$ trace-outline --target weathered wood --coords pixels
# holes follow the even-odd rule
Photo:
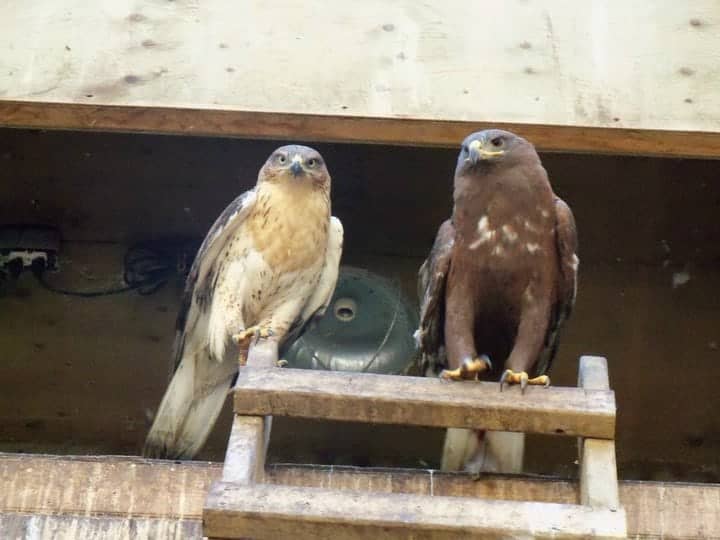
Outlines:
[[[202,523],[195,519],[124,517],[109,516],[91,517],[79,515],[61,515],[0,513],[0,537],[4,540],[137,540],[145,539],[160,540],[202,540]]]
[[[615,509],[619,508],[619,497],[615,451],[615,441],[586,438],[580,438],[580,491],[581,503],[596,508],[604,508]],[[609,389],[609,381],[607,361],[604,357],[594,356],[582,356],[580,362],[578,381],[578,386],[586,390],[592,391]]]
[[[108,9],[88,10],[81,0],[44,0],[17,5],[0,20],[0,45],[4,51],[0,87],[0,124],[15,126],[124,130],[395,143],[456,145],[468,131],[492,124],[517,130],[546,150],[595,151],[717,157],[720,152],[720,98],[710,85],[720,43],[715,2],[706,0],[689,3],[671,2],[611,1],[595,5],[590,14],[583,5],[551,0],[524,5],[482,5],[482,16],[473,16],[458,1],[425,3],[372,0],[351,11],[342,3],[284,1],[271,6],[259,0],[237,3],[226,0],[214,0],[200,4],[116,2]],[[646,62],[663,50],[663,63]],[[668,50],[664,39],[672,34],[674,46]],[[293,28],[288,34],[278,35],[277,27]],[[467,16],[473,17],[473,31],[467,31]]]
[[[262,481],[264,474],[266,450],[267,446],[266,442],[269,435],[266,431],[266,424],[269,424],[269,418],[235,415],[227,448],[223,469],[222,477],[224,481],[246,484]]]
[[[179,463],[122,456],[61,456],[0,454],[0,513],[57,514],[68,516],[105,516],[189,520],[200,523],[203,505],[210,485],[221,477],[221,464],[193,461]],[[423,470],[372,470],[347,467],[280,465],[269,465],[266,481],[289,485],[378,492],[467,497],[521,501],[526,500],[573,504],[578,502],[578,483],[563,480],[535,477],[484,475],[476,481],[466,474],[448,474]],[[683,540],[690,538],[720,538],[720,485],[620,481],[620,501],[627,513],[629,537]],[[8,537],[0,529],[0,538]]]
[[[569,387],[528,388],[523,396],[518,388],[510,388],[500,393],[498,383],[474,382],[451,384],[432,378],[299,370],[260,370],[247,367],[240,369],[235,389],[234,405],[236,413],[250,415],[274,415],[283,416],[444,427],[481,428],[498,431],[517,431],[548,434],[585,435],[609,439],[614,436],[615,409],[614,394],[610,391],[586,391]]]
[[[248,484],[263,480],[267,450],[269,443],[272,421],[271,417],[235,415],[226,452],[222,477],[224,481]],[[278,343],[270,340],[263,340],[250,346],[247,358],[247,365],[257,369],[274,369],[278,359]]]
[[[344,490],[273,485],[240,486],[235,484],[215,483],[211,491],[203,515],[203,531],[208,537],[222,539],[250,537],[259,539],[296,538],[323,538],[345,540],[378,537],[390,539],[433,539],[526,537],[541,538],[625,538],[625,511],[595,510],[577,505],[511,501],[492,501],[455,497],[353,492]]]

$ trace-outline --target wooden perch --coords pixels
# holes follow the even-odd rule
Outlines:
[[[241,486],[217,482],[212,488],[206,504],[204,534],[213,539],[235,539],[249,536],[257,540],[285,538],[323,538],[345,540],[365,538],[404,539],[426,538],[436,540],[447,540],[461,538],[517,538],[521,537],[544,538],[625,538],[625,512],[599,511],[576,505],[511,501],[485,500],[462,497],[425,496],[405,494],[385,494],[273,485]]]
[[[597,438],[613,438],[615,426],[615,402],[613,392],[608,390],[588,391],[567,387],[528,388],[522,396],[519,388],[507,388],[501,393],[497,383],[447,383],[438,379],[429,378],[288,369],[260,370],[246,367],[240,369],[235,389],[235,413],[246,415],[271,415],[335,420],[444,427],[477,428],[499,431],[516,431],[547,434],[582,435]]]

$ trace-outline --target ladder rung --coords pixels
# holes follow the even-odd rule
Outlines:
[[[203,515],[204,533],[209,539],[232,539],[251,537],[259,540],[285,538],[331,538],[339,540],[366,538],[398,539],[427,538],[435,539],[521,537],[546,538],[625,538],[625,515],[623,510],[613,511],[566,504],[489,500],[455,497],[357,492],[331,489],[267,485],[247,486],[218,482],[212,486]]]
[[[571,387],[528,387],[522,396],[517,385],[500,392],[498,383],[480,382],[446,382],[432,378],[289,369],[262,369],[243,367],[239,372],[234,395],[235,412],[244,415],[269,415],[377,423],[467,428],[614,439],[615,425],[615,397],[611,390],[587,390]]]

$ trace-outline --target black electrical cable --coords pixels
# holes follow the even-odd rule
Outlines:
[[[129,248],[124,257],[123,268],[123,280],[127,285],[123,286],[92,291],[84,291],[70,290],[54,286],[45,279],[46,269],[43,261],[35,261],[32,266],[32,271],[41,286],[51,292],[63,295],[87,298],[101,297],[129,292],[135,290],[141,295],[149,295],[155,292],[168,282],[170,278],[177,274],[184,274],[186,270],[184,255],[186,251],[175,249],[168,249],[156,244],[143,243],[135,245]]]

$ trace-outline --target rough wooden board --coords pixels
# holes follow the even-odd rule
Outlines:
[[[578,505],[512,501],[497,501],[457,497],[433,496],[396,493],[391,494],[273,485],[240,486],[236,484],[214,483],[203,513],[203,533],[211,538],[230,539],[249,537],[268,540],[280,538],[313,538],[353,540],[376,536],[391,539],[418,539],[446,540],[460,538],[501,538],[512,537],[553,538],[626,538],[624,510],[613,511],[592,509]]]
[[[235,415],[233,422],[223,467],[222,477],[224,481],[239,483],[252,483],[263,478],[265,465],[266,440],[269,435],[265,429],[265,418]]]
[[[193,519],[116,517],[111,516],[91,517],[72,515],[57,515],[0,513],[0,537],[4,540],[163,540],[202,540],[202,522]]]
[[[458,0],[425,3],[369,1],[357,9],[315,0],[299,4],[288,0],[271,5],[255,0],[238,4],[230,1],[149,3],[117,2],[90,9],[79,0],[41,1],[14,6],[0,22],[0,50],[4,51],[0,88],[0,122],[13,126],[62,127],[321,139],[455,145],[472,126],[499,124],[515,128],[548,150],[613,151],[677,155],[718,156],[720,100],[712,85],[717,75],[718,17],[713,0],[700,0],[688,5],[668,0],[653,3],[615,0],[587,7],[555,0],[525,4],[468,6]],[[674,47],[665,46],[670,34]]]
[[[0,453],[0,513],[21,513],[185,519],[200,521],[205,498],[212,482],[220,479],[222,466],[218,463],[196,462],[174,462],[127,457],[82,457],[6,454]],[[351,489],[386,493],[399,492],[513,500],[529,500],[572,504],[578,502],[578,483],[547,478],[484,476],[476,482],[464,474],[446,474],[421,470],[371,470],[354,468],[277,465],[268,468],[268,482],[300,486]],[[720,485],[649,482],[620,482],[620,502],[627,511],[629,537],[678,539],[697,538],[720,538]]]
[[[587,438],[580,438],[580,500],[582,504],[597,508],[617,509],[619,505],[619,496],[615,450],[615,441],[602,440]],[[580,365],[578,375],[578,386],[586,390],[606,390],[610,389],[607,362],[605,358],[597,356],[582,356],[580,360]]]
[[[615,405],[613,393],[608,391],[587,392],[569,387],[528,388],[522,396],[519,388],[507,388],[501,393],[497,383],[473,382],[451,384],[431,378],[298,370],[260,370],[246,367],[240,369],[235,388],[234,409],[237,414],[282,416],[445,427],[478,428],[500,431],[517,431],[548,434],[585,435],[602,438],[614,438]]]

